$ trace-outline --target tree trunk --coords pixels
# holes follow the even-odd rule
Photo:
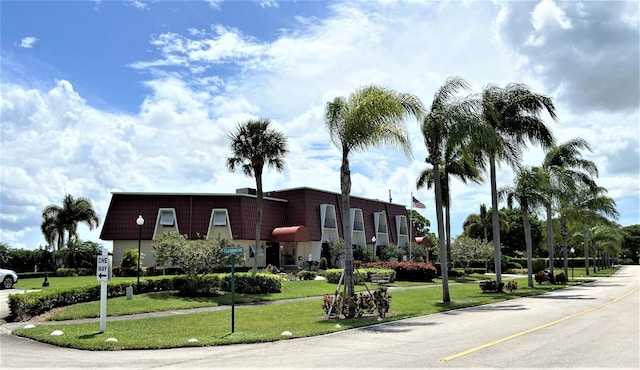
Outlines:
[[[589,276],[589,253],[588,236],[588,232],[586,223],[583,223],[583,235],[584,249],[585,269],[586,275]]]
[[[434,172],[434,183],[436,207],[435,207],[437,219],[438,232],[439,256],[441,264],[442,285],[443,295],[443,302],[450,302],[450,297],[448,283],[448,264],[446,252],[446,248],[443,217],[442,212],[443,212],[442,201],[442,191],[440,181],[439,167],[437,163],[435,164],[432,163]]]
[[[351,187],[350,168],[348,158],[348,152],[343,152],[343,156],[341,168],[341,191],[342,195],[341,204],[342,225],[344,245],[344,283],[347,289],[347,295],[346,299],[347,305],[347,317],[351,318],[355,316],[355,303],[354,278],[353,280],[354,272],[351,222],[350,217],[350,193]]]
[[[564,273],[565,277],[568,277],[568,231],[566,217],[565,219],[562,215],[560,219],[561,225],[561,233],[563,244],[563,259],[564,259],[563,263]]]
[[[448,204],[445,208],[446,226],[446,242],[447,260],[448,266],[452,266],[451,251],[451,228],[450,221],[451,223],[450,211],[450,207]]]
[[[501,275],[501,246],[500,241],[499,218],[498,208],[497,189],[495,158],[490,158],[490,178],[491,186],[492,208],[492,225],[495,267],[496,280],[499,285],[502,282]]]
[[[262,220],[263,210],[263,201],[262,176],[262,172],[257,169],[255,172],[256,178],[257,205],[257,220],[256,224],[255,247],[252,270],[252,274],[254,277],[257,272],[257,267],[258,251],[260,247],[261,233]]]
[[[533,277],[532,254],[532,239],[531,234],[530,225],[527,208],[528,209],[526,202],[522,202],[525,204],[521,204],[523,225],[524,229],[526,249],[527,259],[528,281],[528,287],[534,288]]]
[[[554,250],[553,233],[552,212],[551,201],[550,199],[546,206],[547,220],[547,236],[549,259],[549,266],[552,282],[555,278],[554,273]]]

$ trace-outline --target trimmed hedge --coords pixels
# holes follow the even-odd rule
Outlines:
[[[390,284],[396,280],[396,273],[393,269],[377,268],[360,268],[356,271],[354,271],[354,285],[361,285],[365,282],[370,282],[371,274],[381,274],[389,277]],[[330,269],[323,272],[322,276],[323,275],[329,283],[338,284],[338,283],[344,269]]]
[[[437,276],[437,270],[434,264],[422,262],[370,262],[362,265],[366,268],[391,269],[395,271],[395,278],[393,279],[408,281],[423,281],[432,282]]]
[[[67,290],[50,290],[20,294],[10,294],[8,300],[11,316],[14,321],[25,321],[56,308],[84,302],[96,301],[100,300],[101,284]],[[209,274],[192,278],[181,275],[158,279],[148,279],[141,281],[139,287],[134,287],[136,294],[164,291],[176,291],[177,295],[195,297],[216,295],[219,291],[224,290],[230,291],[231,274]],[[247,273],[235,274],[235,289],[236,293],[255,294],[277,293],[281,291],[281,281],[278,276],[269,274],[257,274],[253,276]],[[126,288],[133,285],[129,283],[108,283],[107,288],[107,298],[126,296]]]

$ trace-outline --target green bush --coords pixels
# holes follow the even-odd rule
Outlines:
[[[362,265],[366,268],[372,268],[391,269],[395,271],[396,275],[394,280],[413,281],[433,281],[437,276],[437,271],[435,266],[431,263],[417,262],[370,262]]]
[[[300,270],[297,274],[297,278],[301,280],[315,280],[315,279],[317,276],[317,272],[313,271],[304,270]]]
[[[282,288],[281,280],[279,276],[272,274],[256,274],[254,275],[250,273],[235,273],[235,293],[256,294],[279,293]],[[226,291],[231,291],[231,274],[224,274],[222,278],[221,290]]]
[[[213,296],[218,294],[221,289],[223,278],[218,274],[209,274],[205,275],[187,276],[185,275],[173,277],[173,288],[178,291],[178,295],[192,297]]]
[[[328,263],[326,257],[322,257],[319,262],[319,264],[318,269],[322,270],[326,270],[328,267]]]
[[[395,271],[391,269],[379,268],[361,268],[354,271],[354,285],[361,285],[370,280],[371,274],[382,274],[389,277],[389,282],[394,282],[396,279],[396,275]],[[343,269],[331,269],[325,271],[323,275],[329,283],[338,284],[341,276],[343,272]]]
[[[34,317],[42,314],[54,308],[67,306],[78,303],[100,300],[100,295],[101,285],[96,285],[68,290],[50,290],[35,292],[24,294],[13,294],[8,297],[9,308],[11,313],[12,318],[16,321],[26,321]],[[141,283],[139,293],[144,292],[173,289],[172,279],[161,279],[163,280],[148,281]],[[107,296],[110,298],[126,295],[126,287],[131,285],[127,283],[115,284],[107,284]]]

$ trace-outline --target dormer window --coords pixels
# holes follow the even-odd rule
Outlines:
[[[175,222],[174,211],[173,209],[169,210],[162,210],[160,216],[160,224],[163,226],[174,226]]]

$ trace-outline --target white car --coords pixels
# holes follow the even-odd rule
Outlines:
[[[14,271],[6,269],[0,269],[0,289],[10,289],[16,284],[18,280],[18,276],[17,275]]]

